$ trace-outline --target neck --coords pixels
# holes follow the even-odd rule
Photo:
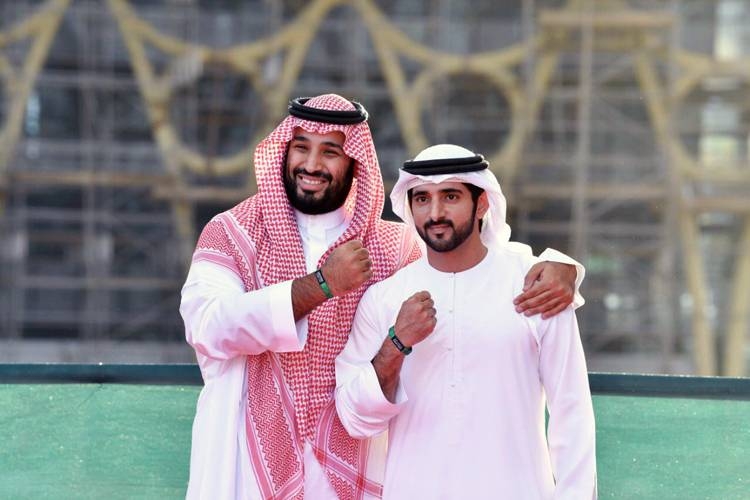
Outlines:
[[[438,252],[427,246],[427,259],[430,266],[441,272],[451,272],[455,273],[467,270],[475,266],[481,262],[487,254],[487,248],[481,241],[477,233],[476,237],[469,238],[458,247],[453,250],[446,252]]]
[[[294,208],[295,217],[299,225],[305,227],[313,225],[325,227],[327,228],[334,227],[342,223],[347,217],[346,211],[341,207],[340,207],[332,211],[321,214],[306,214]]]

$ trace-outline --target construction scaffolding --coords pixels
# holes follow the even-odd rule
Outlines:
[[[253,192],[252,153],[255,144],[284,115],[289,97],[333,91],[365,103],[387,185],[394,181],[399,164],[427,145],[444,141],[462,144],[487,155],[509,198],[515,239],[568,252],[588,267],[583,292],[588,302],[578,315],[590,367],[597,370],[747,375],[750,350],[750,6],[749,0],[567,1],[474,2],[469,13],[458,0],[316,0],[309,2],[171,0],[162,2],[74,0],[0,1],[0,291],[0,337],[9,345],[38,346],[40,341],[75,343],[94,356],[138,342],[168,354],[186,353],[178,307],[180,287],[197,233],[207,219]]]

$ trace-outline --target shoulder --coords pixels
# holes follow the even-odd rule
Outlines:
[[[254,195],[243,200],[233,207],[218,215],[230,216],[239,221],[242,221],[253,216],[257,212],[258,196]]]
[[[498,265],[502,265],[507,271],[515,271],[524,274],[533,266],[536,261],[527,245],[517,245],[504,244],[493,247],[493,251],[498,261]]]
[[[233,255],[236,254],[234,246],[239,234],[243,234],[247,232],[239,228],[245,227],[245,222],[252,218],[248,216],[253,211],[250,207],[254,202],[254,196],[244,200],[234,207],[217,214],[209,220],[203,228],[197,242],[196,249],[213,249],[224,253]]]
[[[254,210],[255,200],[256,196],[252,196],[243,200],[234,206],[216,214],[206,223],[206,227],[213,224],[225,222],[230,218],[236,220],[242,220],[248,217]]]
[[[490,249],[489,257],[491,260],[489,265],[484,270],[487,277],[495,286],[500,287],[508,293],[515,297],[523,292],[524,282],[526,276],[533,263],[528,260],[524,255],[517,252],[514,249],[503,246],[495,246]],[[501,275],[501,280],[495,279]]]

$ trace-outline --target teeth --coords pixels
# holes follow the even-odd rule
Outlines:
[[[300,178],[301,182],[312,185],[319,185],[325,183],[321,180],[313,179]]]

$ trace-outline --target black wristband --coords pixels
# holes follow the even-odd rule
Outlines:
[[[405,355],[409,355],[412,351],[412,347],[404,345],[399,338],[395,335],[395,326],[391,326],[388,332],[388,336],[392,342],[399,351]]]

